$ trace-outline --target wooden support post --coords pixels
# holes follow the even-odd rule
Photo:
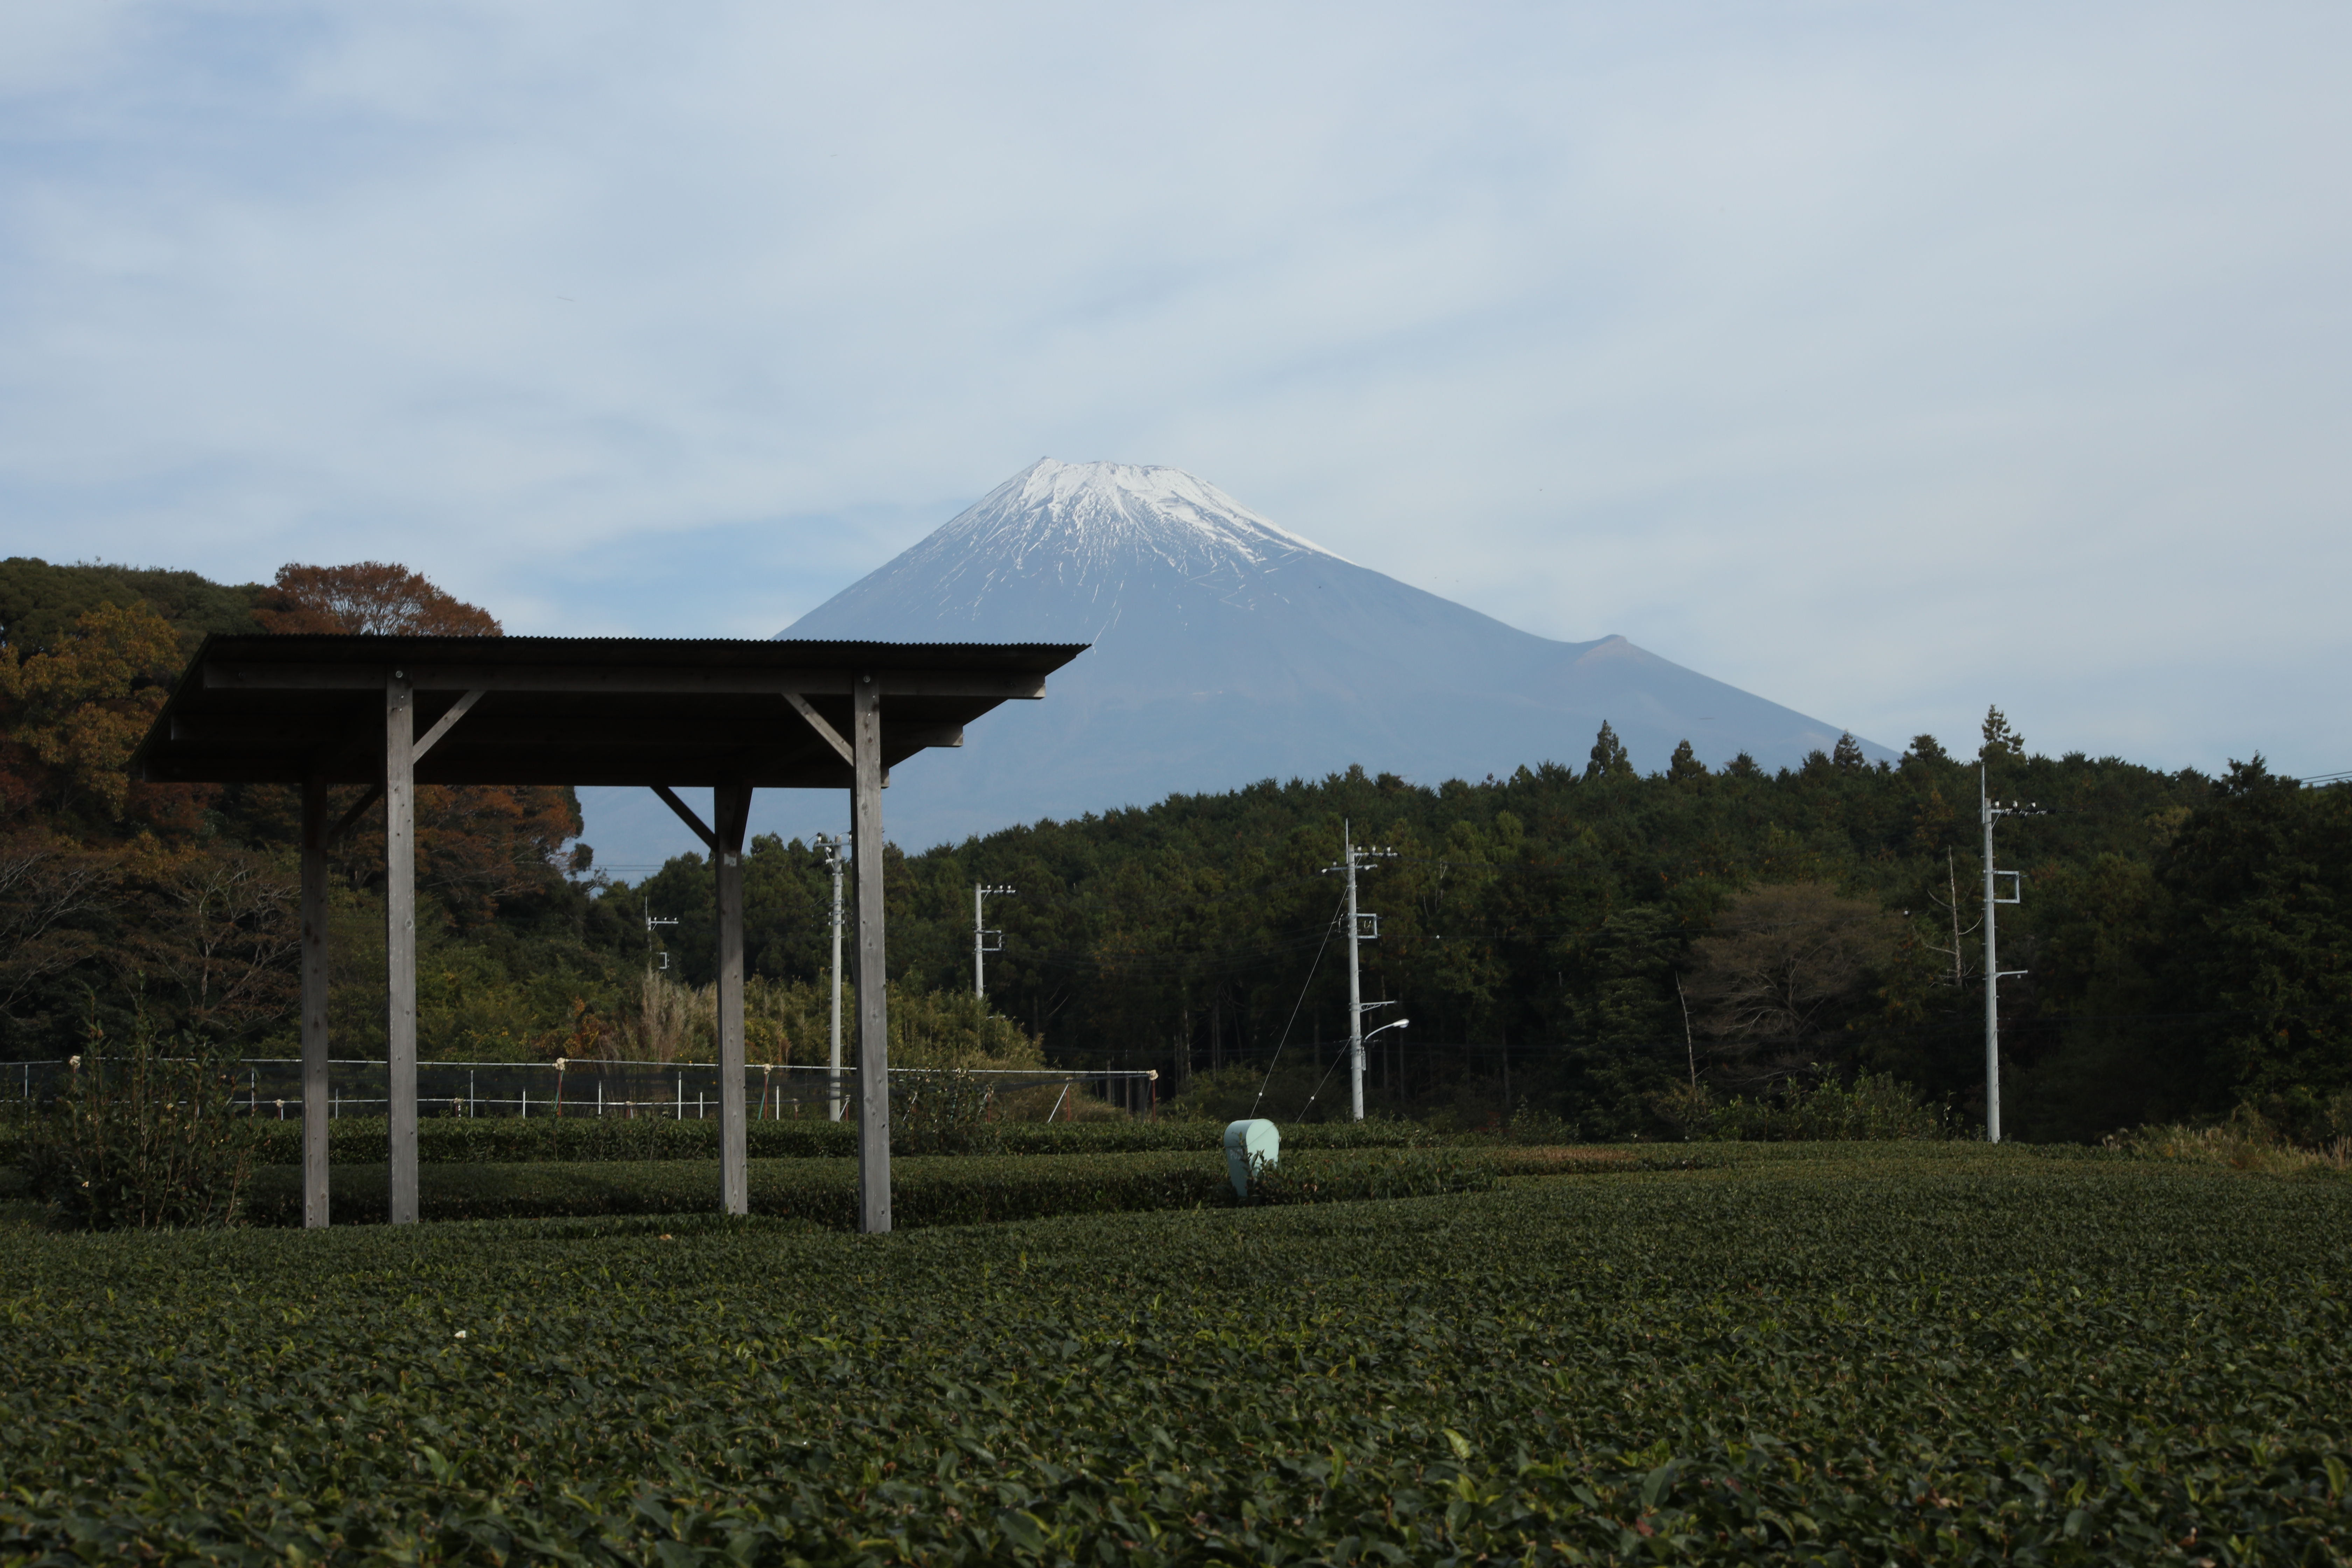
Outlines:
[[[752,790],[749,784],[721,784],[713,791],[714,866],[718,922],[716,1017],[721,1099],[721,1211],[739,1215],[749,1212],[745,1089],[743,893],[742,847]]]
[[[880,687],[869,671],[852,682],[853,802],[857,1023],[859,1230],[869,1235],[891,1230],[888,1067],[884,901],[885,846],[881,817]]]
[[[314,772],[303,784],[300,840],[300,1024],[304,1224],[307,1228],[324,1228],[330,1224],[330,1187],[328,1149],[330,1102],[328,1012],[329,959],[328,942],[327,786],[322,776]]]
[[[394,1225],[415,1224],[419,1214],[417,1147],[414,750],[415,690],[404,671],[395,668],[387,679],[385,699],[385,887],[387,1010],[386,1021],[389,1132],[389,1219]]]

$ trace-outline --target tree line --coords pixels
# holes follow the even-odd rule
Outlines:
[[[1381,1007],[1368,1092],[1375,1110],[1476,1124],[1541,1112],[1591,1138],[1670,1133],[1676,1100],[1890,1074],[1967,1120],[1983,1112],[1980,787],[2050,808],[1998,827],[2000,865],[2022,872],[2023,902],[2000,915],[2004,1067],[2004,1124],[2013,1136],[2084,1139],[2142,1121],[2220,1114],[2246,1100],[2306,1129],[2342,1121],[2352,1089],[2352,791],[2305,787],[2250,758],[2218,777],[2030,748],[1995,709],[1964,755],[1922,734],[1892,763],[1869,763],[1850,739],[1793,768],[1700,764],[1686,743],[1661,773],[1639,774],[1606,724],[1580,765],[1533,759],[1508,777],[1423,784],[1359,769],[1018,827],[916,853],[886,849],[891,983],[914,994],[969,989],[972,884],[1018,888],[992,904],[991,1005],[1060,1063],[1158,1068],[1164,1092],[1211,1110],[1320,1117],[1344,1102],[1345,936],[1339,918],[1341,833],[1385,849],[1360,891],[1380,931],[1362,949],[1364,994]],[[129,784],[119,769],[203,626],[497,630],[495,621],[396,567],[289,567],[273,584],[223,588],[189,574],[0,563],[0,806],[8,813],[0,876],[0,1047],[17,1057],[62,1053],[79,1029],[138,1005],[256,1048],[291,1042],[291,792]],[[444,1055],[588,1055],[625,1035],[652,963],[688,987],[708,984],[713,934],[709,866],[685,855],[633,886],[595,872],[569,790],[425,790],[420,880],[439,915],[419,961],[423,1037]],[[825,975],[831,883],[815,847],[761,837],[747,855],[745,947],[753,973],[787,987]],[[373,1042],[379,840],[364,822],[337,858],[338,1055]],[[681,921],[648,934],[646,910]]]

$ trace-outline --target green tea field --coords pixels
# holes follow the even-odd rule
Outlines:
[[[197,1234],[9,1235],[0,1382],[0,1558],[12,1562],[1152,1563],[2352,1563],[2352,1185],[2073,1151],[1885,1144],[1709,1148],[1704,1168],[1510,1176],[1492,1190],[1376,1201],[1094,1214],[858,1237],[798,1219],[648,1215]]]

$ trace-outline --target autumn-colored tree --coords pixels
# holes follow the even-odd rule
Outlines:
[[[458,924],[474,925],[494,919],[499,901],[542,889],[553,874],[555,857],[582,826],[576,798],[570,790],[548,787],[425,786],[418,791],[417,846],[419,889],[438,894]],[[277,573],[272,603],[254,612],[264,628],[273,632],[493,637],[504,635],[490,613],[446,594],[420,574],[398,564],[365,562],[331,567],[289,563]],[[381,859],[381,816],[373,813],[367,826],[345,846],[354,866],[371,867]]]
[[[131,787],[125,765],[163,702],[181,658],[178,639],[167,623],[142,604],[122,608],[108,604],[78,616],[73,634],[52,649],[23,657],[13,647],[0,648],[0,727],[6,738],[0,749],[0,795],[55,814],[95,812],[110,823],[123,817]]]
[[[566,841],[579,835],[583,825],[575,794],[571,789],[547,786],[425,786],[418,788],[416,798],[416,875],[419,892],[438,897],[454,923],[468,928],[494,920],[500,901],[544,890],[558,876],[559,856]],[[341,847],[340,853],[363,881],[372,880],[382,862],[383,845],[381,807],[376,807]]]
[[[455,598],[415,572],[395,563],[365,562],[333,567],[289,563],[278,569],[271,602],[254,612],[264,630],[278,633],[320,633],[492,637],[503,635],[499,622],[485,610]]]

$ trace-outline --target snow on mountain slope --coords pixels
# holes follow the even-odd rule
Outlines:
[[[915,847],[1022,820],[1150,803],[1170,793],[1229,789],[1264,777],[1318,776],[1356,763],[1430,784],[1552,760],[1580,767],[1601,721],[1612,721],[1640,767],[1656,769],[1683,737],[1715,764],[1743,750],[1772,767],[1833,745],[1840,730],[1673,664],[1615,637],[1569,644],[1537,637],[1346,560],[1255,514],[1206,482],[1175,468],[1046,459],[1014,477],[915,546],[793,624],[781,637],[941,641],[1089,641],[1095,646],[1054,680],[1044,702],[1010,704],[972,727],[963,751],[930,754],[898,771],[886,811],[894,837]]]
[[[1657,770],[1685,737],[1711,765],[1744,751],[1773,768],[1833,746],[1840,730],[1665,660],[1617,637],[1570,644],[1537,637],[1342,558],[1255,514],[1208,483],[1175,468],[1041,459],[893,560],[799,619],[780,637],[924,641],[1086,641],[1094,647],[1052,679],[1043,702],[1009,702],[971,727],[964,749],[929,752],[898,768],[884,805],[890,837],[913,849],[1045,816],[1063,817],[1276,778],[1318,777],[1355,763],[1427,784],[1496,774],[1549,760],[1581,769],[1601,721],[1612,722],[1639,768]],[[589,838],[606,865],[646,865],[698,847],[650,792],[583,789]],[[845,825],[846,800],[779,791],[757,798],[752,829],[802,835]]]
[[[992,639],[1017,626],[1026,640],[1096,640],[1114,626],[1131,597],[1139,607],[1180,584],[1229,597],[1234,608],[1249,609],[1286,566],[1339,558],[1246,510],[1208,484],[1177,469],[1111,464],[1069,465],[1045,458],[1013,479],[909,550],[802,619],[783,636],[826,637],[826,626],[866,625],[920,626],[941,640]]]

